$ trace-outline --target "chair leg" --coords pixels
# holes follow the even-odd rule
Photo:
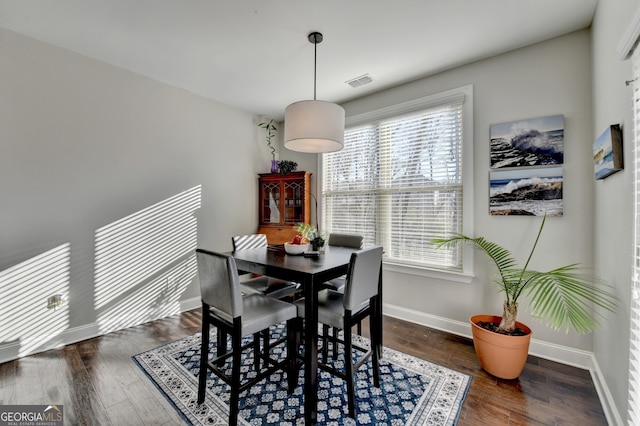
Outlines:
[[[352,334],[351,327],[348,326],[351,320],[349,313],[346,313],[344,319],[344,324],[343,331],[344,335],[345,357],[345,363],[348,405],[348,416],[355,419],[355,395],[354,376],[353,365],[352,342]]]
[[[217,344],[216,348],[217,358],[227,353],[227,332],[218,326],[217,331]],[[222,367],[224,363],[224,360],[219,360],[216,364],[220,367]]]
[[[297,318],[293,321],[295,321],[296,331],[295,349],[296,355],[297,356],[299,349],[302,344],[304,336],[303,337],[304,326],[304,322],[303,318]]]
[[[380,387],[379,374],[379,359],[381,352],[381,345],[378,321],[374,313],[369,314],[369,323],[371,334],[371,347],[372,355],[371,359],[372,363],[373,375],[374,387],[379,388]]]
[[[231,382],[230,386],[231,390],[229,408],[229,426],[237,426],[237,420],[239,409],[240,378],[241,366],[242,351],[241,349],[242,345],[241,326],[238,320],[238,324],[234,324],[234,330],[232,334],[232,365]],[[234,318],[234,323],[239,319],[240,318]]]
[[[253,338],[253,346],[254,364],[254,368],[257,374],[260,370],[260,348],[261,334],[259,331],[258,333],[254,333]]]
[[[334,340],[333,341],[333,348],[332,346],[333,354],[333,359],[337,361],[338,355],[338,344],[337,340],[339,332],[339,330],[337,327],[333,327],[332,331]]]
[[[197,404],[203,404],[205,397],[206,383],[208,367],[207,365],[209,350],[209,327],[208,312],[209,310],[208,305],[203,305],[202,312],[202,324],[201,347],[201,351],[199,377]]]
[[[289,394],[293,393],[298,381],[297,359],[298,337],[299,324],[301,323],[298,318],[294,318],[287,321],[287,364],[288,392]]]
[[[329,326],[325,324],[323,324],[322,343],[322,352],[323,362],[327,363],[328,359],[328,342]]]
[[[270,329],[266,329],[262,331],[263,349],[263,353],[267,355],[269,354],[270,350],[269,343],[270,345]],[[265,362],[265,367],[268,367],[268,363]]]
[[[378,345],[378,356],[379,360],[382,356],[383,336],[383,321],[382,300],[381,287],[379,287],[379,294],[375,298],[375,309],[373,310],[376,320],[375,322],[377,331],[376,334]]]

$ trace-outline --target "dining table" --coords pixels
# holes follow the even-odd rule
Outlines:
[[[301,289],[305,302],[304,343],[304,417],[306,425],[317,424],[318,380],[318,292],[323,288],[320,284],[339,277],[347,273],[352,253],[359,249],[335,246],[326,246],[324,252],[315,257],[307,257],[303,255],[290,255],[285,252],[283,245],[272,245],[267,247],[243,250],[237,250],[231,253],[234,258],[238,269],[244,271],[295,282],[301,284]],[[382,273],[380,273],[379,286],[379,294],[376,301],[374,310],[379,314],[373,317],[380,319],[375,328],[379,334],[379,342],[382,342],[382,326],[381,322],[382,304]]]

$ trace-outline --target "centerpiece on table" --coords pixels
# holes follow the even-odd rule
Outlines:
[[[290,242],[285,242],[284,245],[285,251],[289,254],[302,254],[306,252],[311,248],[315,251],[317,251],[324,246],[325,241],[318,232],[316,227],[312,225],[304,223],[297,223],[294,228],[298,233],[294,236]]]

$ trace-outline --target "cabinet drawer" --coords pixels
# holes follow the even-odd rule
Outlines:
[[[268,244],[282,244],[291,241],[293,237],[298,233],[294,228],[290,227],[261,227],[258,229],[258,233],[266,234],[267,238]]]

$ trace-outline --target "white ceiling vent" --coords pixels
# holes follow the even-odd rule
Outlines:
[[[355,88],[371,83],[373,81],[370,75],[366,74],[364,75],[363,75],[347,81],[345,82],[348,84],[352,87]]]

